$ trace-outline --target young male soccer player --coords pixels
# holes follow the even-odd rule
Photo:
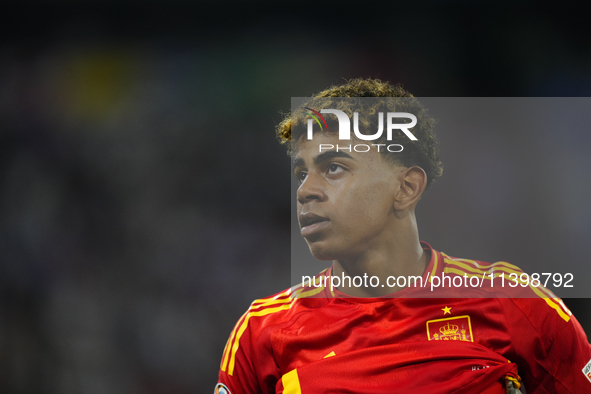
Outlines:
[[[412,131],[417,141],[404,140],[403,152],[376,151],[377,142],[369,151],[337,150],[339,135],[333,131],[317,131],[309,140],[300,126],[310,118],[305,111],[295,111],[278,126],[278,135],[284,143],[292,143],[291,153],[298,182],[297,207],[301,232],[316,259],[333,260],[332,266],[318,275],[313,283],[304,284],[270,297],[254,301],[232,331],[223,354],[216,393],[234,394],[247,393],[462,393],[591,393],[591,347],[580,325],[561,301],[541,286],[518,287],[514,295],[503,293],[491,283],[500,274],[522,273],[518,268],[504,262],[492,264],[451,257],[419,241],[414,210],[425,188],[442,173],[432,122],[418,101],[401,88],[376,80],[353,80],[319,93],[323,108],[347,109],[338,97],[374,97],[386,108],[392,96],[399,112],[412,113],[419,121]],[[389,277],[414,277],[425,283],[432,283],[446,276],[466,280],[476,278],[486,283],[476,288],[436,289],[433,297],[450,296],[446,298],[425,298],[425,288],[408,286],[393,293],[391,287],[353,285],[344,278],[365,276],[378,278],[380,283],[386,283]],[[343,279],[335,289],[330,285],[334,277]]]

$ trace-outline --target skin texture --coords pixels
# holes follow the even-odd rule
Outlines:
[[[419,167],[402,167],[386,161],[374,146],[369,152],[341,151],[350,157],[337,156],[336,149],[324,149],[320,152],[320,144],[329,144],[342,147],[366,142],[360,141],[339,141],[337,134],[317,133],[311,141],[303,137],[298,140],[294,156],[294,173],[300,184],[297,193],[297,207],[301,231],[315,257],[322,260],[333,260],[333,274],[339,276],[343,273],[350,276],[378,276],[381,283],[385,283],[388,276],[411,275],[422,275],[430,257],[421,249],[414,211],[417,203],[427,184],[426,173]],[[390,293],[392,288],[351,287],[338,289],[350,295],[360,297],[375,297]]]

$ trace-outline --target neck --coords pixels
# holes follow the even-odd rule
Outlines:
[[[333,261],[333,275],[341,277],[343,275],[351,277],[352,281],[355,276],[367,278],[359,288],[346,283],[338,289],[346,294],[357,297],[378,297],[398,291],[402,289],[398,287],[388,287],[387,282],[389,276],[397,277],[402,276],[422,276],[429,262],[430,256],[421,247],[414,213],[410,213],[403,218],[396,220],[396,223],[384,232],[382,237],[366,247],[364,251],[352,257]],[[375,287],[370,286],[370,279],[373,275],[379,279],[379,285]],[[376,283],[375,278],[372,283]]]

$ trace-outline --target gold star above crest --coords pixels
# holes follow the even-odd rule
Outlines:
[[[445,307],[440,310],[444,311],[444,315],[449,313],[450,314],[451,314],[450,310],[453,308],[449,307],[445,306],[447,307]]]

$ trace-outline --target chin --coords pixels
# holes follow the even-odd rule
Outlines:
[[[346,253],[342,250],[324,242],[307,242],[311,253],[316,259],[325,261],[330,260],[337,260],[342,258]]]

